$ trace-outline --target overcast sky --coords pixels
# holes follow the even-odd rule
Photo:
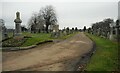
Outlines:
[[[0,8],[2,8],[2,17],[0,17],[1,18],[5,20],[5,24],[7,27],[8,28],[14,28],[15,26],[14,22],[13,22],[15,18],[15,14],[18,10],[20,12],[22,21],[22,25],[27,25],[29,19],[32,15],[35,12],[39,12],[39,11],[41,7],[45,7],[47,5],[52,5],[55,9],[57,16],[60,29],[61,28],[68,27],[72,28],[73,27],[83,28],[85,26],[89,27],[93,23],[100,21],[106,18],[111,18],[115,20],[117,19],[118,15],[118,2],[74,2],[74,0],[73,1],[73,2],[66,1],[64,2],[65,1],[59,2],[53,2],[55,1],[49,2],[4,2],[0,3]]]

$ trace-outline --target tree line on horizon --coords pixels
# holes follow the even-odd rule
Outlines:
[[[108,36],[109,33],[110,35],[111,28],[110,30],[111,26],[110,28],[111,24],[113,26],[114,20],[110,18],[108,18],[103,20],[99,22],[97,22],[92,24],[91,28],[88,28],[88,31],[89,33],[92,32],[92,34],[95,34],[99,36],[103,36],[107,38]],[[113,27],[113,28],[114,28],[115,27]]]

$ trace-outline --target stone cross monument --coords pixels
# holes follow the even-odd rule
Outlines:
[[[16,12],[16,19],[14,20],[15,24],[15,36],[17,36],[21,35],[21,26],[22,20],[20,18],[20,13],[18,12]]]

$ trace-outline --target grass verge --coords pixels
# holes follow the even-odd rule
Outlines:
[[[77,32],[75,32],[75,33],[64,36],[56,38],[52,38],[50,33],[38,33],[34,34],[30,33],[25,33],[24,31],[23,35],[26,36],[30,37],[28,36],[32,37],[27,39],[27,41],[20,47],[25,47],[37,44],[41,42],[48,41],[48,40],[61,39],[63,40],[71,37],[75,35]]]
[[[44,41],[51,40],[50,35],[51,34],[42,33],[38,33],[34,34],[30,33],[23,33],[24,36],[28,36],[32,37],[27,39],[27,41],[20,47],[24,47],[34,45]]]
[[[58,39],[63,39],[64,40],[73,36],[79,32],[74,32],[74,33],[64,36],[57,38]]]
[[[92,39],[96,44],[96,52],[95,53],[91,58],[90,62],[87,64],[86,69],[88,71],[116,71],[118,66],[118,51],[117,44],[116,43],[111,41],[107,39],[101,38],[97,36],[91,34],[85,33],[88,37]]]

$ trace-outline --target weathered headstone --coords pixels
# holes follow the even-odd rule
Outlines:
[[[66,30],[63,30],[63,34],[66,35],[67,35],[67,34]]]
[[[59,30],[59,36],[62,37],[63,35],[62,30]]]
[[[18,12],[16,12],[16,19],[14,20],[15,24],[15,36],[17,36],[21,35],[21,26],[22,20],[20,18],[20,13]]]
[[[100,36],[101,36],[102,32],[101,34],[101,28],[97,28],[99,29],[96,31],[98,31],[97,35]]]
[[[4,39],[8,38],[7,29],[5,26],[2,28],[2,39]]]
[[[116,31],[115,27],[114,29],[115,23],[111,23],[110,26],[110,30],[109,39],[111,40],[115,40],[114,34],[115,36],[114,32],[116,32]]]
[[[56,38],[59,37],[59,25],[53,25],[52,28],[52,35],[51,36]]]
[[[58,32],[59,30],[59,25],[54,25],[53,28],[53,32]]]
[[[2,33],[1,40],[7,39],[5,38],[8,38],[7,28],[5,26],[4,20],[2,19],[0,19],[0,25],[1,23],[0,28],[1,33],[0,31],[1,35]]]
[[[50,25],[49,28],[49,32],[52,32],[53,30],[53,25]]]

